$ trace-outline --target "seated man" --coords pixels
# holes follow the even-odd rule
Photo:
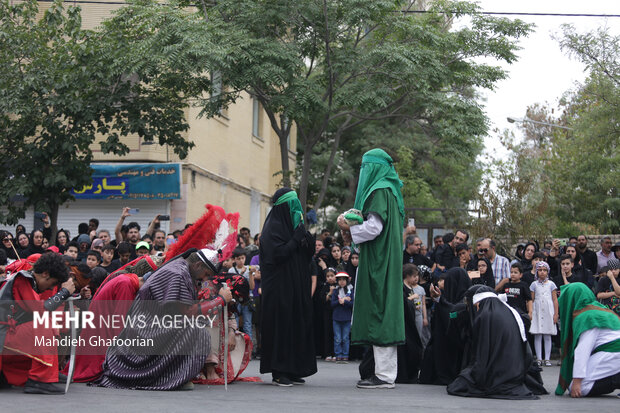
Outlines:
[[[102,374],[97,383],[104,387],[141,389],[146,390],[162,390],[189,389],[193,388],[190,380],[197,376],[204,365],[210,350],[209,334],[205,324],[205,316],[214,313],[215,308],[231,301],[232,297],[230,290],[226,288],[221,289],[218,297],[213,300],[196,304],[198,298],[196,286],[215,274],[218,257],[218,251],[203,249],[179,256],[169,261],[151,275],[137,293],[134,303],[128,313],[129,318],[145,321],[136,325],[127,325],[119,335],[117,342],[108,348]],[[177,319],[179,315],[189,317],[181,317],[183,325],[166,325],[165,320]],[[201,320],[192,325],[192,321],[199,318]],[[149,341],[141,341],[144,337],[148,337]]]
[[[562,395],[568,389],[572,397],[595,396],[611,393],[616,389],[620,389],[620,318],[613,312],[598,302],[590,289],[584,283],[571,283],[561,287],[559,306],[561,326],[562,362],[559,381],[556,391],[556,395]]]
[[[491,287],[475,285],[466,292],[465,299],[470,321],[471,336],[468,364],[447,388],[448,393],[455,396],[512,399],[537,399],[536,394],[546,394],[541,380],[530,387],[528,385],[528,371],[532,365],[533,358],[527,342],[526,332],[523,321],[518,312],[502,302]]]
[[[39,325],[35,329],[33,321],[33,312],[55,311],[76,289],[67,269],[60,255],[52,253],[45,253],[35,262],[31,271],[21,271],[9,280],[4,282],[0,288],[0,348],[2,352],[0,358],[0,386],[4,384],[24,386],[24,393],[49,394],[64,394],[64,389],[52,383],[58,383],[58,361],[57,346],[52,343],[55,336],[51,326]],[[55,289],[60,285],[60,290],[51,296],[46,291]],[[35,339],[43,340],[43,344],[36,344]]]

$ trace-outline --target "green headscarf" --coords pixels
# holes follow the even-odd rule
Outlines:
[[[303,210],[299,199],[295,191],[291,190],[278,198],[278,200],[273,204],[276,206],[284,203],[288,203],[291,220],[294,229],[296,229],[299,224],[304,222],[303,217]]]
[[[395,170],[392,159],[383,149],[372,149],[363,155],[354,208],[359,210],[363,210],[364,205],[371,193],[377,189],[387,188],[391,190],[397,201],[398,208],[402,218],[404,219],[404,204],[401,189],[403,184]]]
[[[620,330],[620,318],[613,312],[597,301],[592,291],[583,283],[577,282],[564,285],[560,290],[559,307],[561,328],[562,362],[559,380],[555,393],[560,396],[566,391],[572,380],[574,357],[574,351],[582,333],[593,328]],[[599,347],[595,351],[601,351],[620,352],[620,339]]]

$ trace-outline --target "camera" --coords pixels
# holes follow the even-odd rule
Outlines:
[[[168,215],[158,215],[158,220],[161,221],[170,221],[170,216]]]

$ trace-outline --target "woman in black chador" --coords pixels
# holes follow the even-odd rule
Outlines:
[[[312,310],[310,268],[310,261],[314,253],[315,238],[305,229],[301,204],[295,192],[289,188],[282,188],[275,193],[272,200],[274,206],[267,217],[261,233],[260,242],[262,304],[261,315],[261,343],[262,355],[260,365],[260,373],[272,373],[274,384],[282,386],[305,383],[302,378],[316,373],[317,369],[315,355]]]
[[[468,288],[472,285],[470,279],[465,270],[459,267],[455,267],[442,274],[438,283],[438,288],[432,287],[431,296],[439,296],[433,313],[431,325],[431,339],[425,351],[419,378],[419,383],[426,384],[447,385],[455,379],[463,365],[463,359],[466,348],[467,338],[464,334],[467,330],[462,327],[469,323],[463,298]]]
[[[527,342],[526,333],[522,318],[516,311],[500,300],[492,288],[485,286],[477,285],[470,288],[464,296],[471,324],[470,344],[468,353],[469,363],[447,388],[449,394],[459,396],[510,399],[537,399],[536,394],[546,394],[540,375],[535,373],[528,375],[528,371],[532,365],[532,356]]]

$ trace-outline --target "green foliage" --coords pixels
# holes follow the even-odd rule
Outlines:
[[[523,238],[543,240],[553,233],[557,223],[554,215],[550,213],[552,205],[551,189],[554,185],[547,171],[549,152],[549,146],[540,142],[539,135],[531,133],[531,128],[528,124],[525,128],[525,140],[516,143],[513,135],[505,131],[502,137],[502,142],[511,153],[507,159],[493,161],[485,172],[475,204],[482,218],[474,220],[471,231],[478,236],[506,239],[510,241],[508,245],[514,244],[518,239]],[[530,110],[527,115],[533,119],[542,121],[540,114]]]
[[[134,133],[147,141],[157,138],[160,144],[168,144],[183,158],[193,144],[185,140],[183,133],[188,127],[185,117],[187,98],[195,88],[204,88],[202,82],[180,72],[181,68],[172,64],[176,52],[182,45],[165,30],[157,31],[158,36],[148,36],[157,30],[140,25],[138,21],[115,19],[98,32],[81,29],[80,9],[75,7],[64,8],[61,1],[57,1],[37,20],[38,5],[36,1],[12,2],[1,0],[0,7],[0,127],[2,134],[0,144],[3,166],[0,178],[1,222],[14,224],[28,206],[51,212],[54,226],[58,206],[71,199],[70,189],[88,184],[91,179],[92,145],[98,137],[104,153],[125,154],[129,150],[122,138]],[[166,15],[169,20],[180,17],[178,12]],[[158,47],[144,43],[140,38],[152,40]],[[15,202],[18,196],[24,202]]]
[[[495,162],[485,176],[478,200],[483,217],[475,223],[475,232],[481,235],[506,235],[513,242],[522,237],[544,239],[552,234],[558,237],[573,236],[578,233],[617,233],[620,229],[620,197],[618,185],[620,181],[620,152],[618,146],[620,139],[620,36],[611,36],[606,28],[579,35],[571,25],[564,25],[562,35],[558,40],[562,49],[585,64],[589,71],[585,82],[565,94],[560,101],[561,114],[558,118],[548,107],[537,104],[528,107],[527,118],[570,129],[558,128],[527,122],[520,126],[526,139],[517,143],[505,132],[503,142],[511,154],[505,162]]]
[[[592,32],[583,34],[577,34],[572,26],[566,25],[563,29],[563,36],[560,40],[561,48],[585,64],[589,70],[589,74],[584,83],[566,94],[561,102],[564,111],[563,118],[575,130],[571,134],[555,134],[551,165],[551,172],[558,181],[564,183],[554,193],[557,204],[556,212],[562,221],[579,223],[592,226],[601,233],[617,233],[620,229],[620,148],[620,36],[612,36],[607,29],[602,28]]]
[[[480,149],[480,135],[486,131],[485,120],[472,92],[475,87],[489,88],[507,75],[501,68],[474,61],[478,57],[493,57],[510,63],[516,59],[516,40],[528,34],[532,27],[522,22],[476,14],[479,7],[469,2],[447,1],[432,2],[431,13],[417,15],[399,12],[416,6],[416,2],[387,0],[368,1],[350,0],[329,1],[315,0],[301,2],[290,0],[221,0],[206,9],[209,22],[227,34],[222,40],[233,50],[223,72],[224,83],[233,91],[247,90],[261,102],[271,120],[271,126],[281,139],[287,137],[284,125],[275,114],[281,114],[296,124],[300,143],[300,167],[298,177],[301,201],[320,207],[324,199],[330,204],[337,204],[342,198],[325,197],[326,191],[338,185],[331,177],[337,153],[342,150],[352,169],[359,160],[352,160],[354,153],[347,150],[356,144],[349,139],[369,141],[364,125],[374,122],[375,130],[403,127],[402,122],[392,123],[389,119],[409,119],[408,133],[430,141],[423,174],[439,194],[437,198],[449,202],[455,192],[454,183],[445,183],[441,176],[464,173],[472,176],[472,185],[457,185],[462,191],[455,196],[461,202],[470,196],[480,174],[470,165]],[[452,19],[468,15],[471,25],[455,30],[450,27]],[[386,147],[390,137],[376,135],[376,146]],[[322,174],[314,164],[322,164],[326,151],[330,154]],[[352,192],[356,187],[349,182],[339,190]],[[450,162],[454,156],[470,159],[466,162]]]

